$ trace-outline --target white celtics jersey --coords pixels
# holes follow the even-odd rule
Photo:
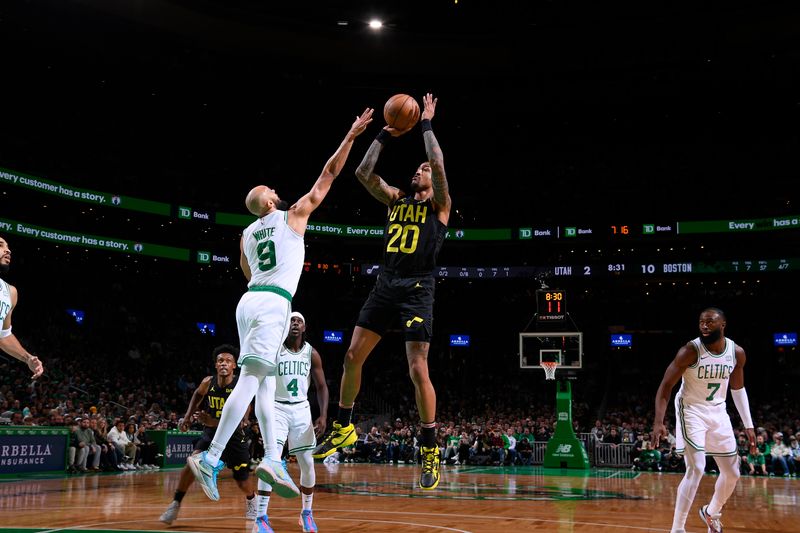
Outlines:
[[[296,290],[303,267],[305,250],[303,237],[290,228],[287,222],[288,212],[277,210],[251,223],[243,232],[243,248],[252,276],[247,287],[262,286],[269,286],[281,288],[293,296]]]
[[[685,405],[718,405],[725,404],[730,376],[736,364],[735,342],[725,336],[725,347],[720,354],[709,353],[699,337],[691,341],[697,352],[697,361],[686,369],[683,374],[681,387],[678,393]]]
[[[309,343],[305,342],[298,353],[290,350],[283,344],[279,353],[277,367],[277,386],[275,399],[282,402],[297,403],[307,400],[307,393],[310,383],[312,347]]]
[[[3,322],[7,316],[10,311],[11,307],[11,293],[9,284],[4,281],[0,278],[0,329],[2,329]]]

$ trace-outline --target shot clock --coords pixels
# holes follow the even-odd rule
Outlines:
[[[550,323],[559,322],[563,322],[566,318],[566,299],[564,290],[556,289],[541,289],[536,292],[537,304],[537,321]]]

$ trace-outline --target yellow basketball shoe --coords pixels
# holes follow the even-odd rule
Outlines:
[[[438,447],[427,448],[423,446],[419,449],[422,457],[422,470],[419,482],[419,487],[426,490],[431,490],[436,488],[440,479],[440,473],[439,469],[440,463],[440,456]]]
[[[339,448],[349,446],[356,442],[357,438],[354,426],[352,423],[342,427],[338,422],[334,422],[332,431],[312,452],[313,458],[322,459],[331,455]]]

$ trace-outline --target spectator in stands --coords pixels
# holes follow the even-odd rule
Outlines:
[[[96,442],[94,433],[91,428],[88,417],[78,417],[74,420],[79,423],[79,427],[75,433],[77,441],[77,455],[75,461],[75,468],[81,472],[87,472],[87,460],[90,455],[92,456],[92,466],[89,468],[93,471],[100,471],[99,467],[101,456],[100,451],[100,447]]]
[[[661,471],[661,454],[658,450],[654,449],[652,441],[644,441],[644,447],[641,453],[634,461],[633,468],[636,470],[644,470]]]
[[[763,435],[759,434],[756,439],[756,453],[748,455],[749,474],[753,475],[757,473],[764,475],[768,474],[766,466],[766,457],[769,452],[769,445],[764,440]]]
[[[516,448],[519,459],[519,464],[527,466],[532,464],[533,452],[532,444],[529,440],[528,436],[523,435],[521,439],[517,443]]]
[[[671,446],[670,451],[662,456],[662,470],[670,472],[685,472],[685,462],[682,454],[678,453],[675,446]]]
[[[516,446],[517,442],[514,436],[514,432],[512,428],[508,428],[506,432],[503,436],[506,458],[506,464],[512,466],[516,464],[517,460],[517,455]]]
[[[446,464],[450,465],[455,463],[458,452],[458,448],[460,441],[460,435],[455,427],[451,428],[448,427],[446,431],[444,443],[445,445],[444,459]]]
[[[136,469],[135,462],[137,450],[136,446],[129,438],[125,430],[125,422],[121,419],[116,421],[115,427],[110,430],[108,434],[108,439],[122,455],[120,465],[124,470],[132,470]]]
[[[90,426],[94,434],[97,443],[101,449],[101,460],[100,465],[102,470],[111,471],[121,470],[118,465],[119,460],[118,453],[115,446],[108,441],[107,434],[107,420],[99,415],[90,419]]]
[[[470,464],[479,465],[484,465],[490,460],[491,446],[489,442],[489,435],[481,428],[476,436],[472,449],[473,449],[470,459]]]
[[[491,430],[488,435],[490,451],[490,461],[496,466],[504,464],[505,458],[505,448],[503,439],[498,428]]]
[[[789,449],[791,457],[790,461],[794,466],[794,470],[796,477],[800,471],[800,443],[795,435],[791,435],[789,439],[790,443]]]
[[[67,463],[67,473],[73,473],[77,472],[76,463],[77,451],[79,447],[79,444],[76,433],[79,428],[79,423],[74,421],[69,424],[70,430]]]
[[[612,427],[607,435],[603,438],[603,442],[610,444],[615,447],[622,443],[622,439],[616,427]]]
[[[143,420],[136,430],[136,434],[135,434],[137,445],[141,451],[141,463],[145,469],[149,469],[151,470],[161,468],[156,464],[161,455],[158,452],[158,448],[156,443],[152,439],[148,437],[147,432],[150,426],[149,422],[147,420]]]
[[[599,432],[601,435],[604,431],[603,424],[601,420],[596,420],[594,426],[591,430],[590,432],[596,439],[597,437]]]
[[[635,462],[640,456],[645,449],[645,442],[644,437],[646,436],[642,433],[637,433],[635,442],[633,447],[631,451],[631,459]]]
[[[770,447],[770,453],[772,457],[772,473],[775,475],[782,475],[786,477],[794,474],[794,466],[789,448],[783,442],[783,436],[782,432],[775,432],[773,435],[773,442]]]

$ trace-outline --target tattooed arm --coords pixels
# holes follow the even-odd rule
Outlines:
[[[375,174],[374,170],[383,145],[380,141],[376,139],[372,143],[366,154],[356,170],[356,175],[358,179],[372,196],[382,203],[388,206],[397,200],[403,194],[395,187],[389,186],[379,175]],[[387,131],[392,128],[383,128]]]
[[[449,193],[449,189],[444,167],[443,154],[440,146],[431,128],[423,128],[423,135],[428,159],[431,169],[431,173],[433,189],[433,199],[437,214],[439,220],[446,225],[448,223],[451,206],[451,199]],[[433,117],[435,113],[435,109],[438,99],[434,98],[430,92],[423,97],[424,109],[421,119],[430,121]]]

